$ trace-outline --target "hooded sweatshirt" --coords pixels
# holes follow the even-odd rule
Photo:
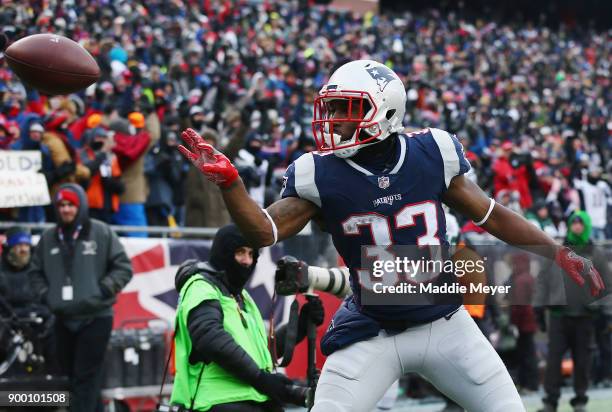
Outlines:
[[[75,184],[63,184],[58,191],[65,189],[75,192],[79,199],[79,209],[74,221],[70,224],[59,223],[54,227],[43,232],[34,254],[32,264],[32,274],[37,292],[41,295],[54,313],[64,320],[76,320],[75,325],[81,321],[97,317],[112,316],[112,307],[118,294],[132,277],[131,263],[117,235],[104,223],[88,217],[88,209],[87,198],[82,188]],[[69,297],[66,287],[72,290],[72,298]],[[57,195],[53,200],[57,211]]]
[[[568,231],[567,235],[566,244],[574,246],[582,247],[588,245],[590,242],[590,238],[592,230],[592,222],[590,216],[584,211],[576,211],[568,218]],[[582,234],[578,235],[572,232],[570,228],[573,223],[579,219],[583,222],[584,228]]]

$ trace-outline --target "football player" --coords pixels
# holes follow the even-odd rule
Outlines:
[[[562,246],[522,217],[491,200],[477,185],[464,176],[470,166],[456,137],[443,130],[431,128],[407,135],[402,134],[406,95],[403,83],[395,73],[384,65],[370,60],[357,60],[345,64],[334,72],[315,100],[313,130],[319,152],[304,154],[287,168],[281,199],[263,210],[248,195],[235,168],[225,156],[206,143],[191,129],[182,133],[188,147],[178,148],[208,179],[218,184],[231,216],[254,247],[268,246],[296,234],[312,219],[318,222],[331,234],[336,248],[350,270],[353,295],[339,308],[322,343],[322,349],[329,354],[316,389],[314,411],[369,411],[392,383],[407,372],[417,372],[468,411],[524,412],[520,397],[502,361],[459,301],[432,305],[365,305],[360,301],[362,284],[358,271],[361,265],[361,246],[417,245],[433,246],[446,244],[446,230],[442,203],[461,213],[493,235],[512,245],[530,245],[547,247],[541,253],[554,260],[579,285],[589,282],[592,293],[596,295],[604,288],[601,278],[590,262]]]

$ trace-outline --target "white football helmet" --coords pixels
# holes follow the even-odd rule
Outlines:
[[[371,60],[356,60],[343,65],[334,72],[327,83],[320,91],[314,102],[314,115],[312,123],[313,133],[319,152],[332,151],[337,156],[344,158],[352,156],[361,148],[382,141],[392,134],[403,130],[402,122],[404,117],[405,111],[406,94],[404,85],[395,72],[379,62]],[[328,102],[339,99],[347,100],[349,108],[359,107],[358,117],[352,117],[350,108],[347,118],[330,118],[328,107]],[[341,135],[334,133],[334,127],[343,122],[357,123],[357,129],[351,138],[343,140]]]

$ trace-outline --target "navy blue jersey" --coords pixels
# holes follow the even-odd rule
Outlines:
[[[445,217],[441,204],[441,197],[447,189],[453,177],[466,173],[471,167],[457,138],[445,131],[431,128],[407,135],[398,135],[397,162],[394,168],[387,173],[381,174],[368,170],[349,159],[343,159],[331,154],[306,153],[290,165],[285,175],[282,197],[297,197],[308,200],[319,206],[327,231],[331,234],[335,247],[350,270],[353,293],[359,304],[360,288],[359,273],[362,257],[361,246],[368,245],[386,246],[391,245],[447,245]],[[415,306],[400,305],[379,307],[361,307],[362,311],[378,318],[408,319],[414,321],[427,321],[441,317],[455,309],[457,305],[446,307],[429,305]]]

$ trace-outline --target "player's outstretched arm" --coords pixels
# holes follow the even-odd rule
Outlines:
[[[274,229],[265,213],[248,194],[240,178],[234,184],[226,189],[222,189],[222,196],[234,221],[244,235],[254,247],[261,247],[271,245],[275,242]],[[290,197],[279,200],[268,207],[266,211],[274,223],[277,231],[276,241],[280,241],[295,235],[301,231],[308,222],[318,211],[318,207],[312,203],[303,199]]]
[[[310,201],[294,197],[288,197],[275,202],[266,209],[276,224],[278,229],[278,240],[280,241],[295,235],[301,231],[309,221],[315,217],[320,211],[318,207]]]
[[[597,269],[593,267],[592,262],[576,254],[568,248],[560,245],[544,232],[518,214],[501,205],[496,204],[492,207],[491,199],[484,193],[480,187],[462,175],[453,178],[442,200],[449,206],[476,222],[486,220],[480,225],[486,230],[493,235],[509,244],[520,247],[531,246],[545,246],[532,251],[554,260],[579,286],[585,284],[585,279],[589,281],[591,292],[594,296],[606,287]]]
[[[187,146],[179,145],[179,151],[211,181],[215,183],[220,187],[225,203],[232,218],[248,241],[255,247],[263,247],[297,234],[318,211],[318,207],[309,201],[297,198],[287,198],[276,202],[267,209],[270,218],[249,195],[235,168],[226,156],[207,143],[193,129],[187,129],[181,135]],[[275,240],[275,230],[277,235]]]
[[[500,204],[496,204],[485,223],[481,224],[483,228],[496,237],[512,245],[521,246],[550,246],[540,250],[549,258],[553,258],[560,247],[550,236],[518,214]],[[447,205],[475,222],[481,221],[488,211],[492,200],[484,193],[480,187],[468,179],[463,175],[453,177],[443,200]]]

